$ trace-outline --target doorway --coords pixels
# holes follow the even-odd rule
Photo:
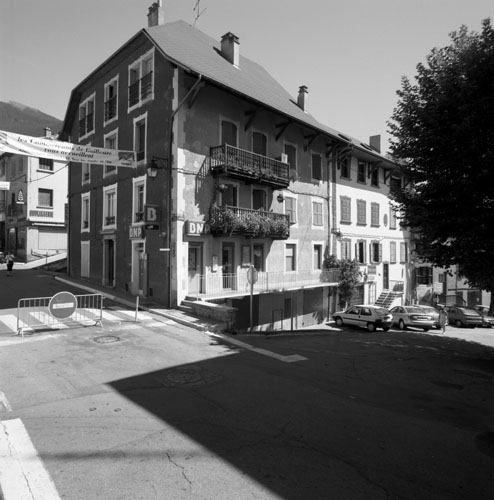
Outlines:
[[[112,237],[104,240],[103,268],[103,285],[115,287],[115,241]]]
[[[223,289],[235,289],[235,283],[236,277],[234,273],[235,269],[234,256],[235,245],[232,243],[223,243],[222,248],[222,262],[223,284]]]
[[[203,266],[202,262],[203,260],[203,247],[202,243],[189,243],[188,254],[188,293],[201,293],[202,289],[201,277]]]
[[[388,263],[384,263],[383,266],[383,288],[384,290],[388,290],[389,288],[389,265]]]

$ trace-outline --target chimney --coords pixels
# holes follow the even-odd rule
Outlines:
[[[304,85],[303,85],[299,87],[299,91],[297,101],[298,106],[304,111],[306,111],[308,98],[307,96],[308,92],[308,88]]]
[[[236,67],[239,67],[239,40],[237,36],[230,32],[227,32],[221,39],[221,50],[223,57]]]
[[[45,138],[50,138],[52,134],[51,133],[51,129],[50,127],[46,127],[44,128]]]
[[[376,152],[381,153],[381,136],[379,135],[373,135],[375,136],[370,136],[369,140],[369,144]]]
[[[162,0],[158,0],[158,1],[153,3],[149,8],[148,17],[148,27],[152,27],[162,25],[164,24],[164,10],[162,6]]]

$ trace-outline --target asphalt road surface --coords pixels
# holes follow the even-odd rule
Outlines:
[[[349,329],[299,333],[292,335],[223,337],[193,330],[144,312],[135,323],[130,312],[115,306],[105,311],[104,327],[71,327],[27,334],[23,340],[2,326],[2,316],[12,311],[0,310],[0,484],[3,500],[38,499],[46,500],[259,499],[413,500],[466,499],[494,499],[494,349],[489,346],[437,334],[391,331],[386,333]]]

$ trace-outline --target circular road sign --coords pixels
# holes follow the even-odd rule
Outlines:
[[[249,284],[255,284],[258,280],[258,272],[255,267],[251,265],[247,272],[247,279]]]
[[[77,299],[72,293],[68,292],[59,292],[51,298],[48,306],[49,312],[52,316],[58,319],[66,319],[70,317],[75,311],[77,307]]]

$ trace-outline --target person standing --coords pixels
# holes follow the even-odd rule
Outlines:
[[[11,276],[14,263],[14,257],[12,253],[10,252],[8,252],[6,257],[7,271],[7,276]]]
[[[441,327],[442,331],[442,333],[445,333],[446,327],[446,326],[448,323],[448,316],[447,312],[444,307],[441,307],[439,313],[439,323]]]

